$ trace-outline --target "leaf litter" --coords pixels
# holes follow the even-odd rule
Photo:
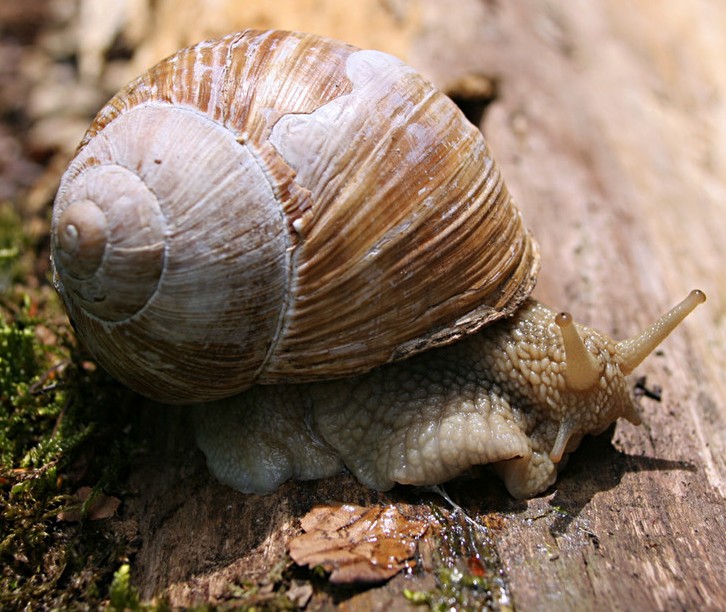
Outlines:
[[[335,585],[369,584],[384,582],[403,570],[413,568],[416,564],[414,557],[418,541],[426,532],[430,524],[427,518],[420,516],[420,509],[404,504],[377,506],[367,508],[351,504],[327,504],[314,506],[300,521],[304,533],[292,540],[289,547],[290,556],[299,565],[306,565],[312,568],[321,567],[330,574],[329,581]]]

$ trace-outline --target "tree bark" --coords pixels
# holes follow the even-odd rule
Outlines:
[[[641,400],[644,427],[619,422],[610,436],[585,441],[552,491],[528,502],[514,502],[494,479],[452,485],[448,490],[469,516],[486,525],[485,533],[514,606],[520,609],[714,609],[726,605],[726,503],[726,281],[724,277],[726,214],[726,5],[716,0],[695,2],[622,0],[558,3],[530,0],[495,2],[460,0],[453,11],[449,3],[426,1],[394,4],[416,7],[414,27],[408,22],[395,46],[406,59],[444,89],[468,75],[483,75],[495,83],[495,99],[485,110],[481,125],[525,218],[542,246],[542,271],[535,295],[554,307],[570,310],[578,321],[623,338],[637,332],[696,286],[704,290],[709,300],[637,372],[663,389],[662,401]],[[451,509],[441,498],[402,488],[385,495],[368,491],[344,475],[321,482],[289,483],[268,497],[242,495],[212,482],[193,443],[181,409],[159,408],[148,416],[158,451],[142,455],[130,480],[125,516],[139,537],[133,575],[145,599],[163,594],[176,606],[223,599],[244,580],[263,582],[284,558],[288,541],[299,532],[299,520],[316,502],[341,501],[366,505],[407,500],[429,512],[432,504]],[[353,593],[322,588],[308,607],[336,604],[352,609],[402,607],[402,589],[434,589],[435,548],[443,523],[423,537],[420,572],[396,577],[388,585]]]

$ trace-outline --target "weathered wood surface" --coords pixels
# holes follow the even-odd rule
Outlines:
[[[500,526],[491,533],[514,605],[520,610],[655,609],[714,609],[726,607],[726,311],[726,183],[726,5],[717,0],[684,3],[679,0],[598,0],[562,3],[528,0],[493,2],[461,0],[454,5],[432,1],[395,3],[407,21],[393,47],[443,88],[467,73],[495,77],[497,98],[486,111],[482,124],[509,185],[542,246],[543,268],[536,295],[556,307],[570,309],[578,320],[622,337],[636,332],[695,286],[704,290],[710,300],[637,372],[664,389],[662,402],[642,400],[643,428],[619,422],[612,437],[586,441],[552,492],[528,502],[513,502],[499,485],[482,481],[450,489],[471,517],[498,516]],[[316,502],[332,500],[373,503],[404,497],[410,502],[420,499],[416,492],[403,490],[383,495],[365,491],[346,475],[319,483],[288,484],[270,497],[243,496],[211,482],[183,424],[157,438],[167,446],[161,453],[141,456],[124,501],[129,528],[139,532],[139,548],[133,562],[134,578],[146,598],[165,591],[173,603],[180,605],[222,597],[230,582],[263,578],[284,555],[286,543],[299,529],[297,520]],[[386,609],[405,605],[401,589],[431,587],[430,578],[399,576],[386,586],[343,600],[342,607]],[[158,433],[182,416],[178,409],[163,409],[148,418]],[[310,606],[329,601],[318,596]]]

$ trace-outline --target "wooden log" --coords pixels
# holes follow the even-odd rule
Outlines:
[[[465,75],[486,75],[496,82],[496,97],[481,122],[510,187],[542,247],[543,267],[536,295],[553,306],[569,309],[578,320],[623,338],[639,330],[696,286],[710,298],[637,372],[663,389],[662,401],[642,400],[643,427],[618,422],[611,436],[585,441],[552,491],[529,502],[513,502],[500,485],[484,481],[451,487],[458,504],[481,522],[496,516],[498,527],[488,529],[511,600],[518,609],[714,609],[726,606],[726,377],[726,279],[724,274],[726,217],[726,5],[714,0],[699,3],[596,0],[586,3],[513,2],[491,3],[460,0],[453,11],[447,2],[421,1],[418,28],[408,39],[409,61],[444,88]],[[267,497],[241,495],[212,482],[183,424],[163,437],[168,443],[158,464],[145,456],[132,476],[127,506],[129,525],[139,533],[139,549],[133,563],[135,580],[146,598],[164,593],[175,606],[223,599],[244,580],[264,582],[285,555],[286,543],[299,531],[298,520],[315,502],[334,500],[370,504],[404,498],[428,506],[436,501],[402,488],[385,495],[364,490],[346,475],[316,483],[289,483]],[[311,601],[310,607],[338,602],[342,607],[379,609],[403,606],[402,588],[434,589],[433,577],[423,572],[356,595],[324,590]],[[184,416],[179,409],[163,409],[148,417],[157,431]]]
[[[721,35],[726,13],[719,4],[593,2],[579,8],[520,1],[494,13],[493,35],[472,42],[471,54],[488,64],[484,71],[500,75],[500,96],[483,124],[512,190],[542,244],[543,268],[537,292],[545,301],[571,310],[579,319],[623,337],[633,333],[695,285],[705,289],[711,301],[638,371],[650,384],[663,386],[662,402],[642,401],[643,428],[619,422],[611,445],[588,447],[575,456],[553,495],[530,501],[523,513],[507,515],[507,528],[498,546],[508,574],[515,603],[523,609],[631,609],[718,608],[726,603],[726,565],[723,560],[726,420],[724,378],[725,246],[721,236],[726,228],[724,118],[723,106],[726,41]]]

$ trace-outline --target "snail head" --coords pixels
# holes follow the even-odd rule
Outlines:
[[[707,298],[701,290],[692,290],[685,299],[640,333],[623,341],[614,341],[603,333],[575,325],[570,314],[564,312],[556,315],[555,322],[560,331],[563,350],[559,383],[562,400],[560,410],[566,409],[561,418],[556,438],[549,454],[552,461],[557,464],[567,451],[578,444],[581,437],[586,433],[599,433],[621,416],[636,425],[641,421],[625,379],[681,322],[691,312]]]

